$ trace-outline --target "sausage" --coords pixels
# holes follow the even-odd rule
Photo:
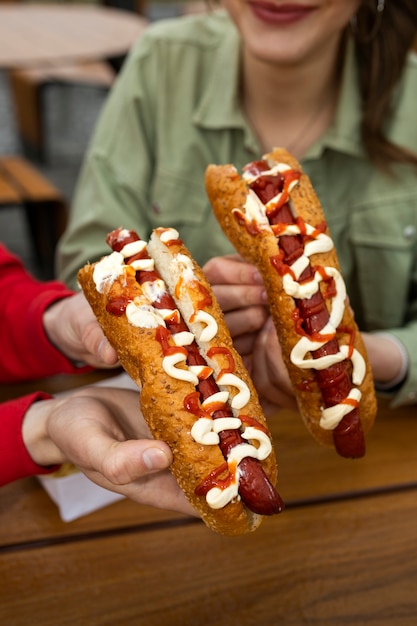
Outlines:
[[[364,456],[366,449],[365,439],[359,415],[358,407],[354,407],[341,421],[332,432],[335,449],[341,456],[358,458]],[[351,380],[347,370],[347,360],[316,371],[316,377],[318,385],[322,394],[325,407],[335,406],[347,397],[352,387]],[[301,326],[309,336],[319,333],[330,323],[330,316],[322,292],[318,292],[309,298],[295,300],[295,305],[300,312]],[[262,178],[256,178],[249,186],[266,206],[282,189],[284,182],[283,175],[266,177],[266,185]],[[282,263],[289,267],[304,253],[304,246],[301,236],[285,236],[279,237],[278,246],[283,253]],[[295,220],[287,201],[268,217],[270,225],[289,224],[295,224]],[[338,340],[334,338],[327,342],[319,349],[312,351],[312,358],[316,359],[339,352]],[[314,272],[310,263],[299,277],[299,282],[312,280]],[[258,163],[254,162],[247,167],[251,174],[255,176],[265,171],[266,162],[262,162],[262,166],[257,168]]]
[[[345,288],[335,249],[328,230],[323,211],[309,179],[297,161],[285,149],[276,149],[261,160],[247,164],[241,176],[232,164],[222,166],[210,165],[206,172],[206,189],[215,214],[226,235],[244,258],[258,267],[263,277],[268,296],[268,303],[301,414],[308,429],[318,442],[331,446],[343,457],[362,457],[365,453],[365,435],[372,425],[376,411],[376,401],[371,370],[363,341],[347,301]]]
[[[272,515],[281,511],[283,507],[283,503],[280,497],[269,481],[259,461],[252,457],[245,457],[239,464],[240,473],[239,494],[245,504],[251,511],[260,515]],[[234,447],[245,443],[238,429],[224,430],[219,432],[220,441],[219,445],[226,460]],[[132,231],[125,232],[120,228],[108,235],[107,240],[113,251],[119,252],[127,243],[139,240],[138,235]],[[201,380],[197,386],[200,396],[200,402],[204,403],[208,398],[220,392],[212,373],[207,379]],[[201,355],[195,340],[191,345],[186,346],[188,364],[192,366],[199,365],[207,367],[207,363]],[[176,304],[171,295],[166,291],[152,304],[158,309],[176,309]],[[171,333],[187,332],[188,328],[181,315],[178,320],[167,320],[166,325]],[[137,270],[136,277],[138,283],[159,280],[160,276],[156,270],[150,271]],[[222,410],[213,411],[213,419],[233,417],[230,406],[226,405]],[[127,264],[139,259],[150,258],[145,248],[143,252],[126,259]],[[196,495],[206,495],[208,489],[200,485],[196,487]]]
[[[181,487],[206,524],[215,531],[229,535],[241,534],[256,529],[264,516],[278,513],[285,507],[276,489],[276,462],[269,431],[256,392],[240,357],[234,348],[219,306],[202,271],[194,262],[174,229],[156,229],[147,245],[135,232],[120,228],[108,234],[107,241],[113,252],[96,264],[86,266],[79,271],[79,282],[108,339],[116,349],[121,363],[141,388],[140,400],[142,412],[154,436],[165,440],[173,451],[174,461],[171,469]]]

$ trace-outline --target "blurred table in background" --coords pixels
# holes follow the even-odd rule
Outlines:
[[[8,70],[9,80],[17,126],[23,152],[29,158],[44,162],[46,158],[42,95],[42,89],[51,84],[73,84],[90,85],[106,89],[111,87],[115,74],[133,43],[144,31],[148,23],[143,16],[115,8],[77,3],[73,4],[37,4],[19,2],[12,4],[0,3],[0,68]]]
[[[147,20],[139,15],[114,8],[83,4],[42,4],[22,3],[6,4],[0,3],[0,66],[4,69],[14,69],[21,67],[53,65],[123,56],[147,26]]]

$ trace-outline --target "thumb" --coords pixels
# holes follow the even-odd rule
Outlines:
[[[107,443],[107,450],[101,457],[99,464],[99,469],[105,478],[116,485],[124,485],[144,477],[150,474],[168,469],[171,464],[173,459],[171,451],[168,445],[163,442],[146,439],[144,440],[130,440],[121,442],[113,440]]]

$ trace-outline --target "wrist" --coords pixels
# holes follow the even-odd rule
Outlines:
[[[63,351],[62,326],[62,310],[66,299],[60,299],[50,304],[44,311],[42,321],[45,333],[49,341],[58,351],[67,356]]]
[[[48,421],[52,412],[56,407],[58,401],[53,399],[49,399],[33,403],[28,409],[24,417],[22,424],[22,438],[27,451],[34,463],[45,467],[62,464],[65,460],[61,452],[51,439],[48,433]]]
[[[370,353],[370,357],[373,370],[376,389],[382,391],[390,391],[395,389],[401,385],[407,376],[409,365],[409,360],[407,351],[402,343],[393,335],[387,332],[376,332],[368,335],[367,347]]]

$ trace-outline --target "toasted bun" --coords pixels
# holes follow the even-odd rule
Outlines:
[[[88,264],[78,272],[78,279],[86,298],[90,304],[106,336],[117,352],[122,366],[141,389],[140,408],[154,438],[166,441],[172,450],[174,459],[171,470],[188,499],[207,525],[213,530],[224,535],[238,535],[255,530],[261,522],[263,517],[250,511],[239,499],[235,499],[222,508],[214,509],[209,506],[205,497],[197,496],[195,490],[208,475],[224,464],[225,460],[218,445],[202,445],[193,439],[190,432],[197,417],[184,408],[184,399],[196,390],[193,383],[172,377],[164,371],[162,347],[156,336],[158,329],[133,326],[125,314],[117,316],[106,310],[107,303],[120,294],[143,297],[142,289],[136,280],[134,271],[123,273],[101,293],[97,289],[93,274],[96,264]],[[263,427],[267,427],[256,392],[240,357],[234,348],[220,309],[211,288],[201,270],[191,258],[187,249],[178,241],[166,247],[155,233],[148,247],[159,274],[166,282],[184,319],[190,319],[202,297],[202,288],[210,297],[202,309],[216,318],[218,331],[214,339],[202,344],[200,350],[216,373],[225,365],[220,356],[207,357],[207,351],[213,346],[227,348],[233,356],[235,367],[235,374],[243,380],[250,390],[250,399],[243,411],[256,418]],[[180,265],[172,262],[178,254],[191,259],[195,280],[186,280],[181,276]],[[273,451],[262,465],[271,483],[275,486],[277,473],[275,457]],[[204,324],[196,321],[188,326],[199,337]],[[237,392],[229,388],[231,396]]]
[[[301,368],[292,361],[291,354],[300,337],[295,328],[296,301],[285,291],[283,276],[275,270],[271,261],[278,253],[278,239],[267,222],[259,221],[256,226],[236,217],[245,213],[250,187],[232,164],[222,165],[211,165],[207,168],[205,181],[207,192],[217,219],[226,235],[243,258],[257,266],[263,277],[268,296],[269,306],[281,346],[284,360],[289,373],[301,415],[308,429],[317,441],[325,445],[334,445],[333,430],[322,428],[320,424],[323,408],[323,395],[315,379],[315,370]],[[284,164],[300,173],[299,182],[291,189],[290,196],[291,209],[296,217],[301,217],[305,223],[330,237],[327,227],[323,230],[325,218],[322,208],[309,178],[302,170],[297,160],[284,149],[277,149],[263,158],[271,165]],[[337,338],[340,345],[348,345],[353,335],[355,348],[365,361],[365,374],[361,383],[355,386],[360,390],[361,398],[359,407],[362,429],[365,434],[372,426],[376,412],[376,402],[372,374],[362,337],[346,300],[342,319],[338,327]],[[311,263],[315,266],[335,268],[341,274],[336,251],[334,246],[329,250],[311,255]],[[325,303],[330,312],[331,303],[328,297]],[[322,282],[319,289],[324,293],[325,286]],[[342,329],[350,329],[349,334]]]

